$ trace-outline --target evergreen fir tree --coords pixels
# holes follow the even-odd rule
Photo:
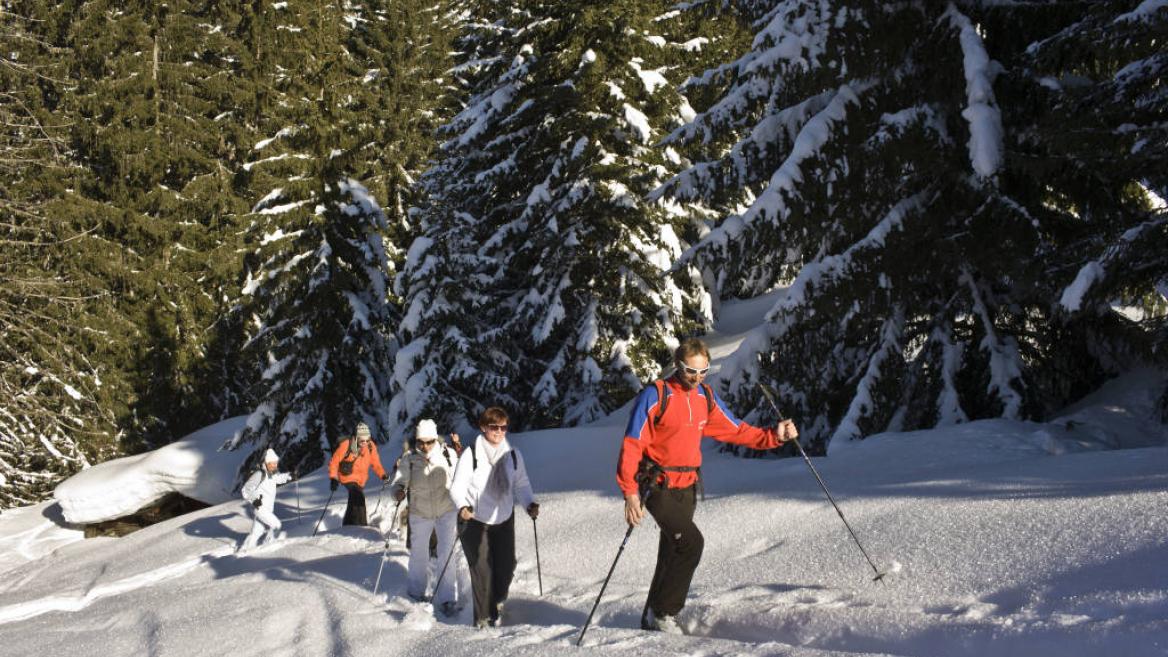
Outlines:
[[[1029,90],[1050,108],[1040,116],[1027,146],[1034,177],[1046,177],[1054,170],[1069,181],[1052,201],[1072,216],[1073,236],[1050,265],[1049,294],[1058,299],[1056,315],[1061,331],[1089,341],[1098,358],[1123,359],[1132,351],[1162,369],[1168,369],[1168,248],[1168,210],[1163,199],[1168,198],[1168,125],[1162,120],[1168,101],[1162,82],[1168,74],[1168,55],[1162,46],[1168,34],[1168,8],[1154,2],[1096,3],[1087,11],[1074,14],[1069,24],[1054,35],[1027,47],[1027,62],[1039,88]],[[1168,391],[1159,397],[1164,419],[1168,422]],[[1068,357],[1058,369],[1074,369],[1078,364]]]
[[[1119,205],[1098,205],[1102,217],[1085,222],[1057,198],[1082,184],[1077,174],[1038,175],[1030,164],[1035,142],[1056,139],[1065,126],[1041,122],[1047,108],[1034,102],[1028,48],[1082,18],[1091,9],[970,2],[941,4],[789,1],[751,5],[759,29],[750,52],[698,81],[724,85],[724,93],[672,137],[699,161],[658,192],[680,200],[701,199],[728,215],[684,259],[699,264],[720,295],[753,295],[790,280],[764,327],[749,336],[722,374],[733,403],[766,415],[752,387],[758,379],[779,383],[787,410],[801,422],[804,437],[820,444],[889,429],[925,427],[983,417],[1039,417],[1088,390],[1120,364],[1112,355],[1091,351],[1096,341],[1084,331],[1055,320],[1051,273],[1081,230],[1097,230],[1128,213]],[[1093,178],[1119,190],[1140,179],[1127,172],[1083,161]],[[1060,365],[1078,359],[1075,371],[1060,381]],[[736,140],[725,152],[716,148],[730,139]]]
[[[98,366],[88,356],[84,338],[86,325],[94,320],[89,303],[94,295],[70,275],[67,248],[85,235],[53,209],[53,201],[63,193],[62,182],[68,174],[67,124],[59,114],[59,104],[68,87],[56,23],[49,20],[50,8],[39,2],[7,3],[0,17],[0,123],[5,127],[0,136],[0,509],[36,503],[47,497],[58,480],[112,453],[114,425],[107,408],[109,389]]]
[[[252,461],[267,447],[277,448],[288,468],[303,471],[319,466],[341,437],[350,435],[357,422],[369,423],[375,437],[383,442],[387,434],[388,372],[393,357],[390,335],[397,319],[388,297],[389,260],[394,247],[384,239],[389,227],[384,213],[365,187],[351,176],[370,169],[383,119],[390,120],[378,84],[388,62],[373,56],[373,32],[386,28],[369,6],[312,5],[283,7],[274,27],[252,34],[256,69],[267,83],[255,117],[269,136],[256,144],[246,165],[251,189],[268,189],[252,210],[248,233],[250,270],[244,289],[246,311],[255,321],[245,354],[264,363],[255,411],[228,446],[254,445]]]
[[[450,138],[428,183],[436,204],[427,238],[431,244],[448,242],[451,231],[464,231],[468,214],[476,233],[465,243],[469,259],[495,261],[476,282],[471,301],[483,294],[488,301],[458,308],[461,313],[474,313],[480,325],[467,353],[503,352],[504,369],[487,372],[475,364],[459,370],[483,382],[464,409],[467,418],[501,391],[526,402],[512,410],[519,426],[551,426],[589,421],[618,407],[659,372],[677,332],[685,332],[697,313],[693,272],[668,275],[673,260],[683,248],[679,235],[688,218],[682,209],[644,200],[676,163],[653,146],[663,127],[679,120],[681,100],[665,75],[670,59],[652,20],[666,9],[657,3],[620,4],[599,2],[570,6],[532,1],[491,20],[480,18],[474,60],[486,64],[474,97],[449,128]]]
[[[462,209],[473,154],[455,155],[462,134],[479,130],[477,118],[467,109],[439,129],[446,142],[441,146],[435,163],[421,178],[422,198],[412,214],[418,229],[393,287],[403,302],[403,316],[398,333],[402,347],[397,353],[393,371],[390,416],[396,427],[395,438],[402,441],[421,418],[432,417],[442,426],[473,430],[478,413],[493,403],[516,409],[522,396],[514,396],[518,364],[515,354],[499,347],[499,329],[493,323],[501,270],[497,255],[479,250],[490,230],[474,213]],[[504,56],[514,29],[505,22],[506,7],[491,0],[469,3],[456,27],[464,33],[455,40],[459,63],[453,69],[447,92],[452,102],[480,97],[507,68]]]
[[[235,106],[236,97],[223,93],[220,79],[234,75],[239,58],[227,36],[238,17],[221,12],[216,3],[190,2],[126,5],[95,0],[61,8],[70,15],[71,75],[77,82],[67,102],[75,119],[71,146],[83,174],[77,181],[77,193],[66,197],[68,211],[96,222],[93,242],[79,252],[78,265],[98,286],[109,289],[109,315],[116,319],[100,349],[100,360],[123,372],[132,390],[116,408],[130,451],[165,443],[237,409],[213,405],[201,386],[202,372],[215,368],[204,360],[213,325],[229,304],[221,292],[237,278],[241,266],[235,252],[234,216],[248,207],[232,191],[228,141],[238,135],[221,121]]]

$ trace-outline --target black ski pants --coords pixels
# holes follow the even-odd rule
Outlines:
[[[660,528],[660,536],[656,567],[650,587],[647,604],[657,618],[663,615],[676,615],[684,606],[694,573],[700,561],[704,545],[704,538],[693,521],[697,498],[696,485],[685,488],[666,488],[654,489],[648,496],[645,506]]]
[[[345,485],[348,491],[348,499],[342,525],[355,525],[364,526],[368,524],[367,517],[365,496],[361,487],[355,483],[347,483]]]
[[[482,620],[496,620],[498,616],[498,605],[507,599],[516,566],[514,512],[506,521],[495,525],[489,525],[475,519],[468,520],[463,531],[461,541],[469,566],[472,586],[475,622]]]

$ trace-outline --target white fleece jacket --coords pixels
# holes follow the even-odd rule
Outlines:
[[[490,447],[485,437],[479,434],[472,447],[464,450],[456,465],[450,493],[456,508],[473,507],[475,519],[486,524],[494,525],[504,523],[512,514],[516,503],[525,509],[535,502],[522,454],[516,450],[514,461],[510,454],[513,449],[505,437],[497,447]],[[512,499],[495,499],[486,490],[494,467],[503,467],[511,482]],[[473,467],[477,456],[477,468]]]

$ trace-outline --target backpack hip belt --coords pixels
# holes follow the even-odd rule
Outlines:
[[[704,502],[704,486],[702,482],[701,466],[663,466],[645,455],[639,464],[637,473],[634,478],[638,483],[638,488],[643,498],[650,489],[657,490],[667,487],[668,479],[666,473],[673,472],[693,472],[697,474],[695,484]]]

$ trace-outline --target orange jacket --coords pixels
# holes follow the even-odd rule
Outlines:
[[[663,466],[701,466],[700,439],[704,436],[720,441],[761,449],[775,448],[779,443],[773,428],[760,429],[738,420],[715,393],[712,413],[701,386],[686,390],[673,376],[663,382],[670,392],[668,403],[660,424],[653,424],[660,402],[655,384],[649,385],[638,394],[627,426],[617,467],[617,484],[626,496],[638,491],[635,475],[643,455]],[[669,488],[684,488],[696,483],[696,472],[666,472]]]
[[[386,472],[381,464],[378,451],[375,445],[371,442],[353,458],[349,453],[350,438],[342,441],[334,453],[329,464],[329,478],[338,479],[342,484],[355,483],[362,487],[366,484],[369,468],[372,467],[379,477],[386,478]],[[353,464],[351,474],[343,475],[339,473],[339,468],[342,461],[352,461]]]

